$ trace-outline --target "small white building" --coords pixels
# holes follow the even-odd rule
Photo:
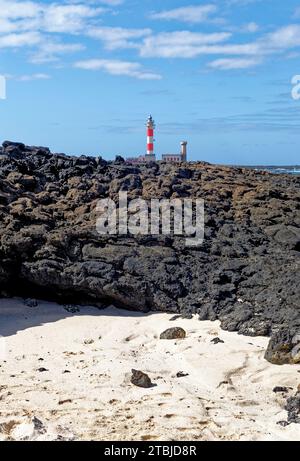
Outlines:
[[[181,154],[163,154],[162,157],[162,161],[170,163],[180,163],[182,162],[182,158]]]
[[[163,154],[162,157],[162,161],[164,161],[170,163],[177,163],[186,162],[187,160],[187,144],[189,144],[185,141],[184,141],[182,142],[181,143],[181,153],[179,154]]]

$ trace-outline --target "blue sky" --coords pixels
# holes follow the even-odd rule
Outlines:
[[[74,154],[99,154],[111,159],[117,154],[131,156],[145,153],[145,122],[151,112],[157,123],[155,150],[158,155],[179,151],[180,140],[188,140],[189,159],[223,163],[254,164],[299,164],[300,140],[299,131],[300,100],[291,99],[292,77],[300,74],[300,0],[209,0],[205,1],[179,0],[101,0],[30,1],[0,0],[0,73],[7,77],[7,100],[0,100],[1,139],[17,140],[30,144],[49,146],[53,151]]]

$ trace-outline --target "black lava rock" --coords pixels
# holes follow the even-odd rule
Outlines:
[[[173,313],[189,318],[196,313],[201,320],[220,320],[222,328],[250,336],[261,335],[273,335],[265,357],[273,363],[300,363],[300,340],[296,339],[300,331],[300,301],[299,228],[300,176],[276,175],[248,169],[212,165],[204,162],[177,165],[160,162],[143,165],[131,165],[119,157],[113,163],[85,155],[79,157],[51,153],[48,148],[6,141],[0,151],[0,296],[19,296],[30,298],[59,300],[64,305],[85,304],[112,305],[142,312],[159,311]],[[185,235],[99,235],[95,227],[99,216],[97,205],[99,199],[108,198],[117,201],[119,191],[127,191],[129,200],[143,198],[149,206],[151,199],[175,199],[180,198],[203,199],[205,204],[205,239],[199,247],[186,246]]]
[[[147,388],[153,387],[153,385],[149,376],[141,371],[133,369],[132,368],[132,372],[131,383],[138,387]]]

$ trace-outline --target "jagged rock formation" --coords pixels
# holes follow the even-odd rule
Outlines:
[[[106,162],[100,158],[67,156],[63,154],[53,154],[46,148],[28,147],[18,143],[5,142],[0,152],[0,288],[2,295],[54,296],[97,303],[112,303],[118,306],[144,311],[155,310],[178,312],[185,314],[198,313],[201,319],[220,319],[224,329],[248,335],[268,335],[284,326],[294,335],[300,330],[300,283],[299,262],[300,240],[300,177],[277,175],[246,169],[217,166],[204,163],[175,165],[161,163],[135,166],[125,164],[120,157],[114,162]],[[98,200],[105,197],[116,198],[120,190],[128,191],[129,198],[203,198],[205,202],[205,241],[200,247],[186,248],[184,238],[177,236],[100,236],[95,229],[99,213],[95,210]]]

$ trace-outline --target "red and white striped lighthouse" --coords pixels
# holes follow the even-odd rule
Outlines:
[[[154,137],[155,123],[151,115],[150,115],[147,122],[147,155],[154,157]]]

